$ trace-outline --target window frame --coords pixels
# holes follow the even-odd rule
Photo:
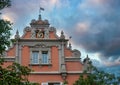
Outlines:
[[[32,51],[32,53],[31,58],[32,56],[31,61],[32,64],[39,64],[39,56],[40,58],[39,53],[39,51]],[[38,54],[37,55],[38,59],[34,59],[37,60],[37,62],[38,63],[34,62],[33,55],[34,52],[37,52]],[[35,56],[34,55],[34,57],[35,57]]]
[[[42,62],[42,64],[49,64],[49,56],[48,56],[48,51],[43,51],[41,52],[41,62]],[[46,54],[45,56],[44,54]],[[45,58],[47,58],[46,60]],[[43,58],[44,57],[44,58]],[[44,59],[45,59],[45,60]]]
[[[34,47],[30,48],[30,58],[31,56],[30,61],[30,65],[51,65],[51,51],[50,47],[48,48],[35,47],[33,48]],[[36,64],[32,63],[32,52],[35,52],[33,51],[38,51],[39,53],[39,60],[38,58],[39,62],[40,63]],[[46,51],[48,55],[48,61],[47,59],[48,63],[42,63],[42,52],[45,51]]]

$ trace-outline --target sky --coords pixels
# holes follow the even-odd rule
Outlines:
[[[9,20],[13,23],[13,28],[12,35],[14,35],[17,29],[18,29],[21,35],[23,34],[23,29],[27,26],[28,26],[32,19],[38,19],[39,9],[39,7],[43,7],[45,9],[42,13],[42,17],[43,21],[45,19],[49,20],[50,24],[56,28],[59,34],[61,30],[63,30],[65,34],[65,35],[68,39],[71,35],[72,37],[71,42],[74,50],[74,48],[76,48],[80,50],[82,55],[80,57],[85,58],[87,54],[91,59],[92,60],[94,65],[101,68],[105,69],[106,71],[120,74],[120,0],[12,0],[12,5],[10,8],[6,8],[2,10],[2,14],[0,17]]]

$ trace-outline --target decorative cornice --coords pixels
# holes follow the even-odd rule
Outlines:
[[[38,75],[36,74],[47,75],[55,75],[58,74],[56,75],[61,74],[59,71],[50,71],[52,72],[48,71],[50,72],[31,72],[31,74],[35,74]]]
[[[30,24],[31,26],[34,25],[50,25],[48,21],[49,20],[37,20],[33,19]]]
[[[64,42],[62,41],[66,42],[69,40],[67,39],[63,40],[59,39],[42,39],[36,38],[34,39],[19,39],[18,42]]]
[[[11,62],[15,61],[15,56],[11,56],[7,57],[3,57],[4,60],[7,61],[11,61]]]
[[[65,57],[65,61],[79,61],[80,63],[80,59],[82,58],[78,57]]]
[[[84,72],[82,71],[69,71],[66,73],[71,74],[80,74]]]
[[[31,72],[31,74],[34,74],[39,75],[37,74],[44,75],[60,75],[62,74],[58,71],[53,71],[49,72]],[[68,71],[65,73],[70,74],[83,74],[83,71]],[[86,72],[89,73],[91,72]]]

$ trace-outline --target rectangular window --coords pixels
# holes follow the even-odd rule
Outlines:
[[[62,85],[64,84],[56,83],[41,83],[41,85]]]
[[[32,54],[32,64],[39,64],[39,51],[33,51]]]
[[[42,64],[48,64],[48,51],[42,51]]]

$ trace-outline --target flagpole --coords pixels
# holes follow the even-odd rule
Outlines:
[[[39,20],[41,20],[41,11],[39,6]]]
[[[39,8],[39,20],[41,20],[41,11],[44,11],[44,8],[40,7]]]

